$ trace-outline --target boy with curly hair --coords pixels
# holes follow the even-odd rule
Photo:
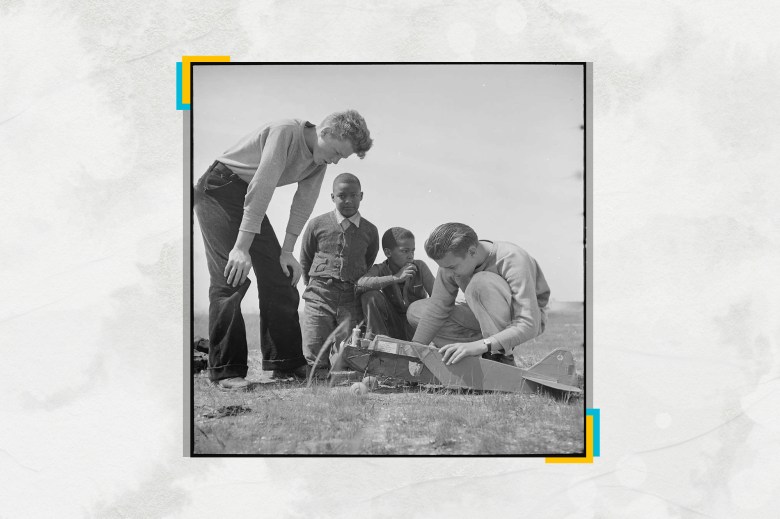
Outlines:
[[[301,275],[301,267],[293,255],[293,247],[316,202],[327,166],[355,154],[362,159],[373,143],[364,118],[353,109],[330,114],[318,125],[299,119],[286,119],[265,124],[248,134],[216,160],[199,180],[194,191],[194,209],[202,232],[210,277],[209,300],[209,380],[224,389],[246,389],[249,385],[245,379],[247,372],[247,337],[240,304],[249,287],[248,272],[254,269],[258,284],[261,330],[262,369],[273,370],[273,377],[306,376],[306,361],[302,353],[301,334],[297,311],[299,296],[295,287]],[[281,246],[265,212],[277,187],[297,183],[283,242]]]

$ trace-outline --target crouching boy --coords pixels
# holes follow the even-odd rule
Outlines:
[[[550,289],[538,264],[525,250],[510,242],[479,240],[473,228],[460,223],[448,223],[436,227],[424,244],[426,252],[439,266],[431,298],[415,302],[409,309],[408,318],[416,329],[413,340],[425,344],[432,342],[441,349],[445,363],[452,364],[467,356],[482,356],[513,365],[512,351],[519,345],[540,335],[545,329],[546,309],[550,296]],[[459,288],[465,293],[466,304],[455,304]]]
[[[357,283],[357,290],[360,295],[361,305],[368,333],[385,335],[404,340],[410,340],[414,332],[406,317],[407,310],[410,304],[418,300],[426,298],[432,292],[434,280],[432,273],[423,261],[414,259],[415,243],[414,235],[408,230],[400,227],[394,227],[387,230],[382,237],[382,248],[387,259],[383,262],[372,266],[369,270]]]
[[[303,324],[303,353],[311,369],[315,370],[315,378],[325,378],[329,368],[341,369],[345,366],[332,365],[339,348],[323,353],[317,361],[321,348],[339,344],[362,318],[361,308],[355,291],[356,283],[376,258],[379,246],[377,227],[360,215],[359,208],[363,195],[358,178],[350,173],[342,173],[335,178],[331,197],[335,205],[335,210],[318,216],[310,221],[303,235],[300,260],[306,287],[302,297],[305,301]],[[325,344],[329,336],[343,322],[348,323],[343,333]]]

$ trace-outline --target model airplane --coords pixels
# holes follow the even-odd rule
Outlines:
[[[380,335],[370,339],[361,338],[357,327],[343,344],[342,357],[349,366],[360,372],[424,384],[442,385],[448,388],[458,388],[519,393],[535,393],[544,387],[571,393],[582,393],[581,389],[575,386],[577,381],[572,353],[566,350],[557,349],[527,370],[479,357],[467,357],[452,365],[445,365],[437,348]]]

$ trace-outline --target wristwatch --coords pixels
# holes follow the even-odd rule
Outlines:
[[[493,351],[493,342],[492,338],[484,338],[483,343],[488,347],[488,351],[482,354],[482,358],[499,362],[501,362],[503,355],[502,351]]]

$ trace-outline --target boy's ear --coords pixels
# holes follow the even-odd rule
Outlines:
[[[389,258],[391,255],[392,250],[388,248],[384,248],[383,251],[385,255],[385,256]]]
[[[333,193],[330,194],[331,200],[335,202],[335,198]]]
[[[361,202],[363,199],[363,192],[361,191],[359,195]]]

